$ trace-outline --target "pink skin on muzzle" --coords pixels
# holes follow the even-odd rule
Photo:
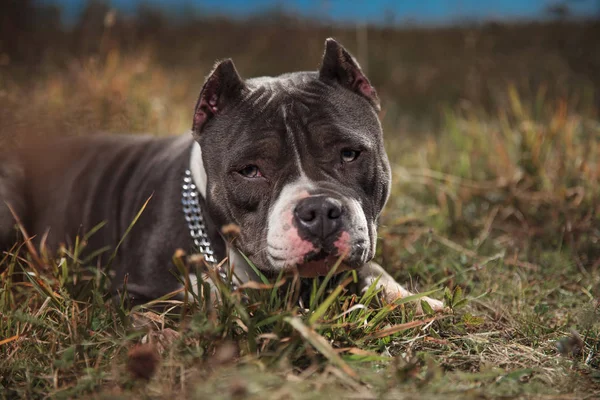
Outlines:
[[[287,244],[287,258],[293,263],[297,263],[304,259],[305,256],[311,252],[316,251],[316,249],[312,243],[303,239],[299,236],[297,228],[293,224],[293,213],[290,211],[286,211],[283,215],[284,223],[283,228],[285,232],[285,241]]]
[[[349,253],[351,248],[350,244],[351,242],[349,232],[343,231],[338,239],[334,244],[337,251],[336,255],[329,256],[322,260],[310,262],[297,266],[300,277],[314,277],[327,275],[339,260],[340,257],[346,257]],[[342,272],[351,268],[342,261],[335,272]]]
[[[346,255],[350,253],[351,247],[351,239],[350,235],[347,231],[343,231],[340,236],[336,241],[334,245],[337,250],[338,257],[339,256]]]
[[[351,242],[350,233],[343,231],[334,244],[338,254],[324,258],[326,259],[302,263],[302,261],[308,254],[317,250],[312,243],[303,239],[299,236],[297,228],[292,225],[293,212],[287,212],[284,214],[285,222],[284,229],[286,232],[286,240],[289,245],[289,250],[287,258],[290,260],[290,264],[296,264],[296,269],[301,277],[314,277],[326,275],[339,259],[339,257],[347,255],[351,249]],[[349,269],[349,267],[342,263],[338,268],[338,272]]]

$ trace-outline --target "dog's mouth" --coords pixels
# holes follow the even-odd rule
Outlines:
[[[326,275],[334,268],[336,268],[336,273],[351,269],[349,265],[345,263],[345,256],[335,256],[322,250],[320,252],[311,254],[306,257],[304,262],[295,266],[295,269],[298,273],[300,277],[307,278],[312,278]]]
[[[307,278],[311,278],[328,275],[334,267],[336,273],[358,268],[364,265],[368,260],[369,254],[366,240],[355,240],[351,243],[347,238],[342,246],[337,243],[322,244],[320,243],[310,243],[302,248],[299,244],[293,248],[278,248],[271,245],[267,246],[267,252],[266,254],[270,273],[277,272],[283,270],[285,274],[294,274],[298,273],[300,277]]]

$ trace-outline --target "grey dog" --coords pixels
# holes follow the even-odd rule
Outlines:
[[[172,256],[178,248],[202,254],[209,263],[216,263],[227,257],[238,284],[258,278],[241,255],[242,253],[267,275],[298,272],[302,277],[324,276],[339,258],[343,259],[340,270],[356,269],[363,288],[377,281],[388,301],[411,294],[374,262],[378,219],[390,192],[391,174],[378,115],[380,108],[379,96],[353,57],[336,41],[328,38],[320,69],[314,72],[301,72],[242,80],[230,59],[217,63],[203,85],[193,116],[192,133],[166,138],[136,136],[94,136],[58,140],[27,147],[0,160],[0,250],[7,250],[15,241],[15,221],[7,203],[12,207],[29,233],[45,238],[46,246],[56,249],[62,243],[106,221],[106,225],[90,239],[88,249],[95,250],[108,246],[114,248],[144,203],[151,197],[147,207],[123,243],[114,262],[113,293],[119,292],[126,278],[128,294],[136,303],[154,299],[182,288],[173,271]],[[232,246],[227,246],[221,228],[233,224],[239,228]],[[441,301],[425,298],[434,309],[442,309]]]

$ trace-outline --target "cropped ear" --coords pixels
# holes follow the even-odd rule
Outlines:
[[[192,130],[195,135],[199,135],[202,131],[206,123],[226,107],[227,103],[240,96],[245,87],[244,83],[240,77],[231,59],[226,59],[216,64],[213,70],[207,78],[200,93],[195,109]]]
[[[326,47],[319,73],[322,80],[331,81],[336,81],[344,87],[366,98],[377,111],[380,111],[380,102],[376,91],[362,71],[358,63],[354,58],[343,46],[330,37],[325,43]]]

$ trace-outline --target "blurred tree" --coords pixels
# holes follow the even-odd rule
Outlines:
[[[77,23],[74,28],[74,37],[77,41],[75,46],[79,53],[86,55],[93,53],[97,53],[100,49],[102,42],[101,38],[105,30],[105,18],[111,10],[108,1],[102,0],[89,0],[86,5]]]
[[[555,19],[560,20],[564,20],[569,18],[573,16],[573,8],[576,3],[582,3],[591,4],[594,0],[562,0],[549,3],[544,10],[546,14]],[[597,16],[600,17],[600,0],[596,0],[597,8]],[[590,17],[587,14],[586,17]]]
[[[564,20],[571,16],[571,10],[569,6],[565,0],[560,2],[552,3],[547,6],[545,12],[553,18],[560,20]]]
[[[136,14],[137,24],[137,37],[150,41],[158,41],[167,29],[169,24],[168,18],[164,11],[158,8],[145,3],[143,3],[138,6]]]
[[[21,63],[38,63],[46,56],[47,42],[44,38],[52,38],[57,39],[62,34],[60,9],[54,5],[42,4],[38,1],[32,0],[0,0],[0,43],[0,57],[4,58],[4,63],[16,62]]]

